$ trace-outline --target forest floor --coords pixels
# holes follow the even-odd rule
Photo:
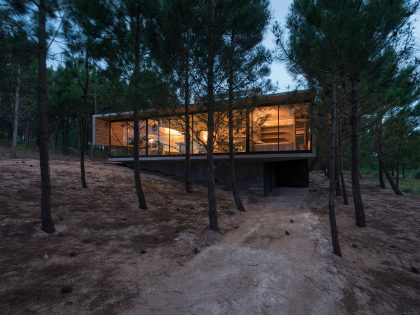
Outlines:
[[[206,187],[195,185],[192,195],[184,194],[182,182],[153,174],[143,174],[144,187],[149,206],[147,211],[138,211],[132,181],[132,170],[98,161],[87,161],[87,179],[89,188],[81,189],[79,182],[79,164],[72,158],[51,161],[52,210],[57,232],[49,236],[39,230],[39,163],[33,159],[10,160],[0,154],[0,314],[317,314],[418,314],[420,305],[420,196],[406,195],[400,198],[365,181],[362,186],[368,227],[362,229],[355,227],[352,205],[343,205],[338,197],[337,218],[343,257],[335,257],[331,251],[327,206],[327,181],[321,173],[313,172],[309,189],[279,188],[269,198],[247,193],[244,197],[248,211],[245,215],[236,212],[229,192],[223,189],[217,190],[221,236],[207,232]]]

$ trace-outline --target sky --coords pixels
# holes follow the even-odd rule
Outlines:
[[[272,50],[276,48],[272,31],[272,26],[276,20],[282,26],[284,26],[289,9],[293,0],[271,0],[271,10],[272,18],[271,25],[267,28],[263,42],[263,43],[268,49]],[[297,88],[297,85],[287,71],[284,64],[277,60],[275,60],[271,66],[271,73],[270,78],[274,86],[277,86],[277,92],[283,92]],[[414,30],[418,58],[420,59],[420,11],[418,11],[415,17]],[[62,50],[56,43],[53,43],[50,53],[58,52]],[[49,66],[55,64],[50,59],[48,63]]]
[[[278,61],[274,61],[271,67],[271,74],[270,78],[273,84],[278,86],[277,87],[278,92],[284,92],[290,90],[292,90],[298,86],[294,83],[292,77],[288,73],[284,65]],[[281,26],[285,25],[286,18],[289,11],[290,6],[293,0],[271,0],[272,24],[277,20]],[[420,11],[418,11],[415,17],[414,30],[415,35],[417,56],[420,58]],[[263,43],[266,47],[270,49],[274,49],[275,47],[274,37],[272,33],[272,25],[267,29]]]

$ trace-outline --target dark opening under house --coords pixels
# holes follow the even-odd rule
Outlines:
[[[308,160],[316,155],[310,126],[309,113],[313,95],[306,91],[295,92],[265,95],[256,95],[235,100],[233,116],[234,126],[234,141],[237,182],[242,189],[247,189],[266,195],[276,186],[307,187],[309,183]],[[183,107],[174,109],[146,110],[141,112],[139,125],[140,141],[139,145],[140,163],[142,169],[159,172],[170,175],[183,176],[186,147],[185,142],[185,123]],[[93,115],[93,145],[107,151],[109,161],[128,164],[133,161],[133,125],[131,112]],[[191,135],[190,151],[191,155],[191,179],[198,181],[205,181],[207,177],[206,155],[207,131],[207,116],[204,105],[198,103],[191,106],[189,118]],[[226,109],[226,103],[223,99],[218,101],[215,116],[215,124],[214,145],[216,182],[229,185],[228,158],[228,117]]]

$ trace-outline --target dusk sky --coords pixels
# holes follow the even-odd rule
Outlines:
[[[296,85],[291,77],[288,73],[284,66],[279,61],[275,61],[271,67],[271,79],[274,85],[278,84],[278,90],[279,92],[288,90],[288,85],[292,90]],[[288,12],[289,12],[289,8],[293,0],[271,0],[272,20],[272,25],[276,20],[283,26],[284,26]],[[416,48],[417,56],[420,56],[420,12],[417,12],[415,19],[415,31]],[[271,49],[275,48],[274,38],[271,29],[271,25],[268,29],[263,43],[267,48]]]
[[[263,43],[268,49],[275,49],[274,37],[272,33],[272,26],[276,20],[284,27],[289,8],[293,0],[271,0],[271,4],[272,20],[270,25],[267,29]],[[271,67],[271,78],[273,85],[277,86],[279,92],[293,89],[297,87],[292,78],[288,73],[284,65],[277,60],[275,60]],[[420,56],[420,12],[418,12],[415,17],[416,20],[415,25],[415,37],[416,41],[417,55]],[[53,54],[62,50],[57,43],[53,43],[50,53]],[[57,64],[51,60],[47,63],[50,65]],[[56,58],[61,59],[57,55]]]

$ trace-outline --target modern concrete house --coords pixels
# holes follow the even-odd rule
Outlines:
[[[256,95],[235,100],[234,119],[234,140],[237,181],[242,189],[248,189],[266,195],[276,186],[308,187],[309,181],[308,160],[316,155],[310,126],[309,115],[313,95],[305,90],[299,92],[264,95]],[[174,109],[150,110],[140,112],[140,143],[139,148],[141,168],[170,175],[183,176],[186,147],[185,142],[185,123],[183,107]],[[129,164],[133,161],[132,155],[133,145],[133,125],[131,112],[93,115],[93,144],[107,150],[109,162]],[[189,149],[191,154],[191,179],[203,182],[207,177],[206,155],[207,131],[207,124],[205,108],[202,104],[191,105],[190,114],[191,145]],[[219,99],[215,115],[215,143],[214,145],[216,182],[229,185],[228,158],[228,119],[225,100]]]

